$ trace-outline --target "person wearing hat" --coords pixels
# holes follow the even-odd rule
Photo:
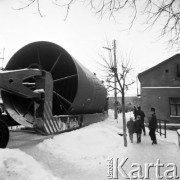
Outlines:
[[[152,145],[155,144],[157,144],[157,141],[155,132],[157,128],[157,120],[155,112],[155,108],[151,108],[151,117],[149,123],[149,128],[150,132],[149,130],[149,135],[152,141]]]

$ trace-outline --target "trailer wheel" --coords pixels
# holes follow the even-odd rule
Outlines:
[[[2,121],[0,121],[0,148],[5,148],[7,146],[9,139],[9,130],[6,124]]]

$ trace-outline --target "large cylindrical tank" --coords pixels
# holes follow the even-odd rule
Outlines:
[[[78,114],[97,113],[102,112],[106,102],[106,95],[107,95],[105,87],[101,81],[97,77],[71,56],[68,52],[58,45],[50,42],[39,41],[41,42],[35,42],[27,45],[22,48],[13,55],[6,66],[5,70],[14,70],[26,68],[31,68],[42,69],[51,72],[54,81],[53,100],[53,107],[52,111],[53,115],[72,114]],[[2,91],[2,98],[5,106],[10,115],[18,122],[26,126],[31,126],[33,119],[33,104],[31,100],[27,99]],[[23,83],[33,90],[34,87],[29,84],[33,84],[33,79],[29,79]]]

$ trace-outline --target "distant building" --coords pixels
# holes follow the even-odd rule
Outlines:
[[[178,54],[174,56],[149,69],[139,74],[138,76],[141,86],[141,106],[143,111],[145,112],[146,116],[149,116],[149,112],[151,107],[152,107],[156,108],[156,112],[158,119],[161,119],[168,120],[172,123],[180,123],[180,54]]]
[[[133,96],[129,97],[125,97],[125,108],[129,110],[130,111],[131,109],[132,111],[134,106],[139,106],[139,100],[136,96]],[[109,109],[114,109],[114,105],[115,101],[114,97],[109,97]],[[122,98],[121,97],[117,97],[118,104],[118,108],[121,109]]]

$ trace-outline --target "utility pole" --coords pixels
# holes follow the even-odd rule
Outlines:
[[[116,85],[117,81],[117,77],[116,79],[117,72],[117,68],[116,53],[116,40],[114,40],[113,43],[114,57],[114,69],[115,67],[114,76],[114,97],[115,101],[114,106],[115,110],[114,108],[114,118],[117,119],[118,118],[117,105],[117,101],[118,103],[117,98],[117,83]]]
[[[116,79],[117,72],[117,68],[116,53],[116,40],[114,40],[113,43],[113,47],[112,48],[106,47],[101,47],[105,49],[106,49],[111,52],[112,52],[113,49],[114,59],[114,70],[115,68],[114,75],[114,119],[117,119],[118,118],[117,105],[117,77]]]

